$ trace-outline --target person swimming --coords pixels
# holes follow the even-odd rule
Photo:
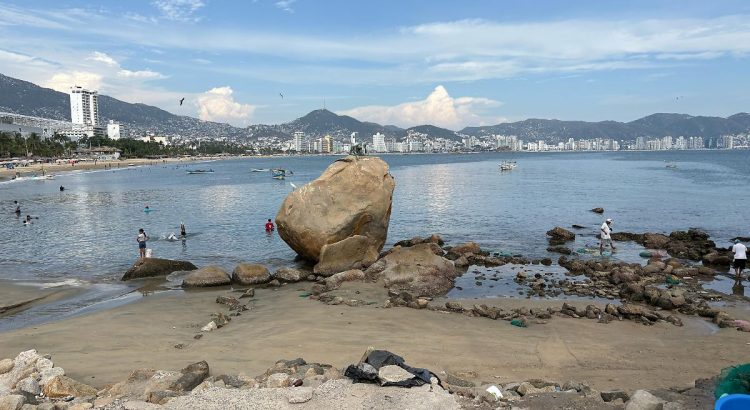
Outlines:
[[[15,210],[15,214],[18,216],[20,216],[21,212],[20,205],[17,201],[14,201],[14,205],[16,206]]]
[[[183,238],[187,237],[186,236],[186,228],[184,223],[182,221],[180,224],[180,236]]]
[[[59,191],[62,192],[65,190],[65,187],[61,185],[59,188]]]
[[[275,230],[275,227],[271,219],[268,219],[266,224],[265,225],[265,231],[270,233],[271,232]]]

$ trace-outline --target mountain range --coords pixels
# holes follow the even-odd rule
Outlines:
[[[129,103],[104,95],[99,95],[99,110],[102,122],[114,119],[137,136],[151,131],[158,135],[177,135],[208,138],[223,137],[234,140],[255,140],[263,138],[290,139],[297,130],[313,138],[329,134],[338,139],[347,139],[352,132],[357,132],[363,139],[379,132],[389,137],[401,139],[410,134],[417,134],[437,138],[460,140],[464,135],[487,136],[496,134],[513,135],[525,140],[544,140],[549,143],[554,143],[572,138],[610,138],[622,141],[633,140],[638,137],[695,136],[710,138],[750,132],[750,113],[740,113],[727,117],[692,116],[685,114],[657,113],[629,122],[605,121],[596,122],[531,119],[488,126],[466,127],[458,132],[430,125],[423,125],[404,129],[397,126],[363,122],[349,116],[339,115],[324,109],[315,110],[302,117],[287,123],[272,125],[257,124],[244,128],[173,114],[159,108],[139,103]],[[70,121],[69,95],[64,93],[0,74],[0,111],[66,121]]]

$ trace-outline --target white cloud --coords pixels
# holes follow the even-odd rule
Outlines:
[[[54,74],[47,82],[42,85],[60,92],[69,92],[72,86],[79,86],[90,89],[97,90],[101,88],[103,79],[102,75],[96,73],[83,71],[74,71],[68,72]]]
[[[118,77],[126,78],[141,79],[146,80],[163,79],[167,77],[162,74],[154,71],[148,70],[133,71],[124,69],[120,69],[117,73]]]
[[[279,0],[275,2],[276,7],[280,8],[282,10],[293,14],[294,10],[291,5],[296,2],[296,0]]]
[[[202,94],[197,98],[197,102],[199,110],[199,119],[208,121],[224,122],[239,126],[245,126],[249,124],[249,121],[256,107],[252,105],[239,103],[234,100],[232,88],[226,86],[214,88]]]
[[[479,97],[463,97],[455,98],[451,97],[443,86],[439,85],[423,100],[404,103],[393,106],[365,106],[339,112],[339,114],[351,116],[364,121],[371,121],[383,124],[393,124],[404,127],[430,124],[454,130],[460,129],[468,125],[476,125],[488,123],[483,114],[486,109],[501,105],[500,101]],[[496,117],[493,121],[500,121]]]
[[[205,3],[201,0],[156,0],[152,3],[161,11],[163,17],[170,20],[181,21],[197,21],[201,19],[193,16],[197,11],[205,6]]]
[[[105,53],[97,51],[94,51],[91,56],[90,56],[86,59],[90,60],[100,62],[110,66],[119,66],[118,62],[111,57]]]

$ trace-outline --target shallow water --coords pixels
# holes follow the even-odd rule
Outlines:
[[[492,251],[558,259],[559,254],[547,254],[545,232],[555,226],[584,225],[573,248],[597,246],[595,235],[604,217],[614,218],[614,231],[661,232],[697,227],[707,230],[719,245],[729,246],[728,238],[750,235],[746,182],[750,174],[749,151],[699,151],[687,152],[577,153],[508,153],[417,155],[384,155],[397,181],[388,244],[417,235],[441,234],[451,244],[472,240]],[[88,305],[133,291],[118,279],[137,257],[136,233],[141,226],[148,232],[155,257],[190,260],[197,265],[217,264],[231,270],[238,262],[261,262],[273,268],[293,264],[295,255],[275,233],[267,235],[262,228],[267,218],[273,218],[284,198],[292,189],[290,182],[300,186],[316,178],[337,156],[259,158],[219,161],[201,165],[164,165],[58,175],[54,181],[0,182],[0,279],[47,283],[75,279],[86,281],[99,296],[87,301]],[[251,168],[290,168],[295,174],[284,181],[272,179],[268,173],[250,172]],[[623,246],[612,258],[631,261],[639,260],[636,246]],[[24,226],[14,213],[13,200],[19,200],[23,215],[39,216],[31,226]],[[188,237],[185,241],[167,241],[169,234],[178,233],[181,220],[187,225]],[[517,160],[518,168],[501,174],[497,164],[504,160]],[[188,175],[186,169],[212,167],[214,174]],[[603,216],[588,210],[598,206],[606,208]],[[678,169],[665,168],[665,160],[677,164]],[[142,212],[146,204],[155,211]]]

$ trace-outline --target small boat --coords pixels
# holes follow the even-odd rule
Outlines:
[[[284,177],[288,175],[293,175],[293,172],[285,169],[277,168],[275,168],[270,170],[273,178],[274,177],[280,176]]]
[[[206,170],[202,169],[199,169],[195,170],[188,170],[187,173],[190,174],[198,174],[211,173],[215,172],[211,169]]]
[[[275,179],[280,180],[284,180],[285,178],[285,176],[283,175],[273,175],[272,178]]]
[[[667,165],[666,163],[666,168],[672,169],[676,169],[677,167],[677,165],[672,163],[668,163]]]
[[[515,161],[504,161],[500,164],[499,165],[499,169],[502,171],[509,171],[514,169],[517,165]]]
[[[33,176],[27,178],[30,180],[53,180],[55,179],[54,175],[43,175],[41,176]]]
[[[267,172],[271,170],[267,168],[260,169],[256,168],[254,168],[250,170],[252,171],[250,172]]]

